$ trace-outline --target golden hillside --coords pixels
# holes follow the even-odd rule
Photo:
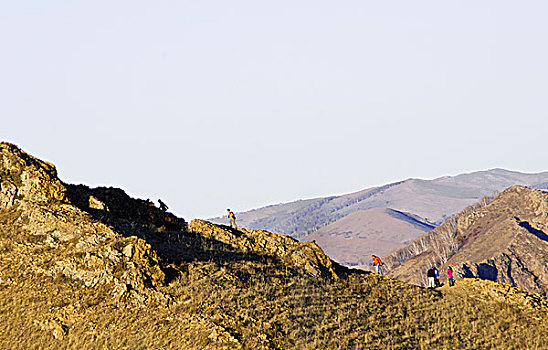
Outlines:
[[[301,243],[287,236],[272,234],[265,231],[237,230],[203,221],[187,222],[156,208],[147,201],[132,199],[119,189],[66,185],[58,179],[54,167],[25,153],[15,146],[4,143],[0,145],[0,339],[0,349],[456,349],[548,348],[547,305],[540,296],[493,283],[473,280],[458,281],[456,288],[433,291],[371,274],[344,268],[333,262],[312,242]]]

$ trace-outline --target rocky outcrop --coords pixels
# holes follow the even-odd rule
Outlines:
[[[15,145],[3,142],[0,145],[0,209],[7,209],[14,205],[25,203],[45,203],[51,201],[62,201],[66,200],[66,190],[57,177],[57,173],[55,167],[51,164],[37,159],[24,152]]]
[[[154,287],[165,282],[165,275],[159,265],[159,258],[149,243],[134,236],[124,236],[108,225],[108,219],[98,220],[90,213],[97,211],[108,211],[106,205],[95,197],[89,196],[88,204],[90,212],[80,209],[71,199],[69,187],[59,180],[54,166],[30,156],[12,144],[2,143],[0,149],[0,226],[3,233],[1,239],[4,248],[10,251],[19,260],[11,263],[19,266],[20,271],[26,271],[52,277],[61,276],[80,282],[84,287],[95,287],[102,286],[110,290],[109,294],[115,303],[129,296],[135,301],[144,302],[165,300],[166,297],[155,292]]]
[[[299,242],[295,239],[289,236],[281,234],[275,234],[261,230],[254,230],[242,229],[236,230],[224,225],[218,225],[202,220],[194,220],[189,224],[189,229],[193,232],[199,233],[203,236],[228,245],[234,249],[249,254],[267,255],[278,259],[285,264],[299,269],[313,276],[320,277],[327,277],[333,279],[339,279],[335,269],[342,269],[342,267],[332,261],[321,249],[318,245],[313,242]]]
[[[0,147],[1,189],[0,225],[5,233],[4,243],[20,256],[33,256],[25,267],[25,261],[20,261],[21,269],[51,277],[62,276],[78,282],[88,288],[105,288],[113,303],[126,302],[145,304],[149,302],[165,302],[170,297],[157,291],[157,287],[162,286],[177,274],[169,264],[194,259],[205,249],[203,242],[208,241],[210,245],[220,243],[250,260],[255,256],[268,256],[285,265],[306,274],[320,278],[339,279],[337,273],[346,270],[333,263],[314,242],[300,243],[288,236],[244,229],[236,230],[199,220],[193,221],[190,232],[184,220],[156,208],[151,201],[131,198],[121,189],[65,184],[58,179],[54,166],[33,157],[11,144],[2,143]],[[19,237],[17,245],[10,241],[10,237]],[[36,251],[47,251],[52,253],[36,255]]]

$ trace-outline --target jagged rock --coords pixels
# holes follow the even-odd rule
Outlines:
[[[15,146],[7,143],[0,143],[0,173],[2,186],[0,190],[0,210],[14,220],[25,234],[34,237],[29,244],[20,246],[21,254],[31,254],[30,252],[43,249],[55,249],[56,255],[45,263],[40,263],[46,256],[39,256],[29,267],[48,276],[60,275],[80,282],[87,287],[110,286],[115,296],[119,294],[121,283],[132,289],[137,298],[150,299],[149,297],[142,298],[142,294],[156,293],[152,288],[165,282],[165,275],[159,266],[159,258],[149,244],[136,237],[124,237],[105,224],[92,218],[90,214],[75,206],[69,197],[67,187],[59,180],[54,166],[30,156]],[[83,207],[108,213],[108,206],[94,195],[88,195],[88,200]]]
[[[0,145],[0,200],[1,208],[8,208],[19,201],[31,202],[66,201],[66,189],[58,179],[56,169],[52,164],[41,161],[20,150],[17,146],[3,142]]]
[[[89,207],[93,209],[102,210],[108,211],[108,208],[105,203],[104,203],[93,196],[90,196],[89,199]]]
[[[299,242],[295,239],[289,236],[281,234],[275,234],[261,230],[253,230],[243,229],[235,230],[223,225],[217,225],[207,221],[195,219],[188,225],[191,231],[200,233],[201,235],[229,245],[238,250],[247,253],[253,253],[261,255],[268,255],[276,258],[290,265],[301,269],[307,273],[314,276],[326,276],[335,279],[339,279],[334,269],[334,263],[321,249],[318,245],[313,242]]]
[[[6,178],[7,179],[2,178],[0,184],[0,189],[1,193],[0,198],[0,208],[9,208],[14,203],[15,197],[17,194],[17,186],[8,179]]]
[[[134,253],[134,246],[132,244],[128,244],[123,250],[123,254],[129,259],[131,259]]]

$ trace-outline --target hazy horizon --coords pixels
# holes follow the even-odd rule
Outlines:
[[[0,60],[1,127],[0,139],[17,144],[26,151],[57,166],[61,179],[67,182],[120,187],[134,197],[165,200],[171,211],[187,219],[222,216],[228,207],[238,212],[283,202],[348,193],[409,178],[428,179],[495,168],[530,173],[548,171],[544,155],[548,125],[548,48],[542,44],[547,28],[548,3],[537,1],[522,3],[502,1],[443,3],[430,1],[380,3],[371,1],[224,2],[220,1],[128,1],[110,2],[102,0],[91,2],[32,1],[7,3],[0,6],[0,43],[5,51]]]

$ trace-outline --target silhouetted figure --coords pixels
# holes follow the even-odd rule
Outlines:
[[[166,204],[160,199],[158,199],[159,204],[159,208],[162,212],[166,212],[168,208]]]
[[[451,266],[449,266],[447,270],[448,280],[449,285],[450,287],[454,286],[454,284],[453,271]]]
[[[236,229],[238,228],[236,222],[236,217],[234,213],[229,209],[227,209],[229,221],[230,221],[230,226]]]
[[[374,264],[376,272],[376,274],[380,274],[380,266],[384,265],[383,264],[383,263],[379,257],[375,255],[372,255],[373,264]]]

